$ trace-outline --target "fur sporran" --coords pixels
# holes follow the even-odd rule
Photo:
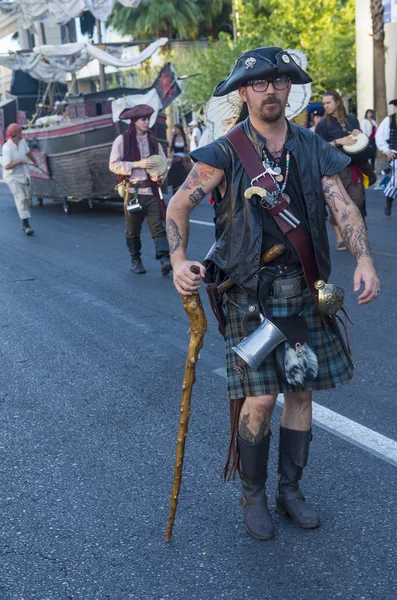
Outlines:
[[[289,384],[293,386],[302,386],[306,381],[316,379],[318,372],[318,360],[316,355],[307,342],[308,337],[307,324],[305,320],[301,315],[287,318],[274,318],[273,320],[276,326],[280,329],[287,339],[286,341],[279,344],[275,350],[276,364],[278,374]]]

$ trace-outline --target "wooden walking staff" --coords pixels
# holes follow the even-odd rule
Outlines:
[[[179,426],[176,449],[176,456],[173,485],[170,500],[170,510],[166,535],[166,541],[170,542],[177,506],[179,493],[181,484],[185,443],[188,429],[188,422],[190,415],[190,409],[192,390],[193,385],[195,381],[195,368],[203,342],[207,327],[207,323],[205,313],[202,306],[200,297],[198,291],[189,296],[182,295],[183,307],[189,318],[190,324],[190,339],[185,367],[182,389],[182,394]],[[199,272],[199,267],[195,265],[191,265],[191,271],[197,275]]]

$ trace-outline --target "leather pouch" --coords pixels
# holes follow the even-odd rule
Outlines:
[[[126,181],[124,180],[120,181],[115,187],[115,189],[121,198],[125,199],[126,189]]]
[[[217,289],[217,285],[214,283],[210,283],[206,285],[206,289],[209,299],[213,313],[218,322],[218,329],[221,335],[225,338],[226,336],[226,319],[223,310],[222,301],[222,297],[219,293]]]

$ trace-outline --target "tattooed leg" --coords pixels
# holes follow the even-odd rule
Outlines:
[[[270,424],[272,415],[277,397],[272,395],[267,396],[247,397],[241,411],[238,430],[241,438],[250,443],[260,443],[270,431]]]

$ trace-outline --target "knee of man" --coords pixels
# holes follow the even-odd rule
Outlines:
[[[287,393],[284,395],[286,403],[287,402],[292,403],[296,403],[301,405],[304,404],[311,404],[312,400],[312,393],[310,392],[306,392],[302,391],[302,392]]]
[[[252,407],[255,411],[259,417],[264,417],[271,411],[272,411],[275,405],[277,397],[276,395],[265,395],[263,396],[252,397]]]

